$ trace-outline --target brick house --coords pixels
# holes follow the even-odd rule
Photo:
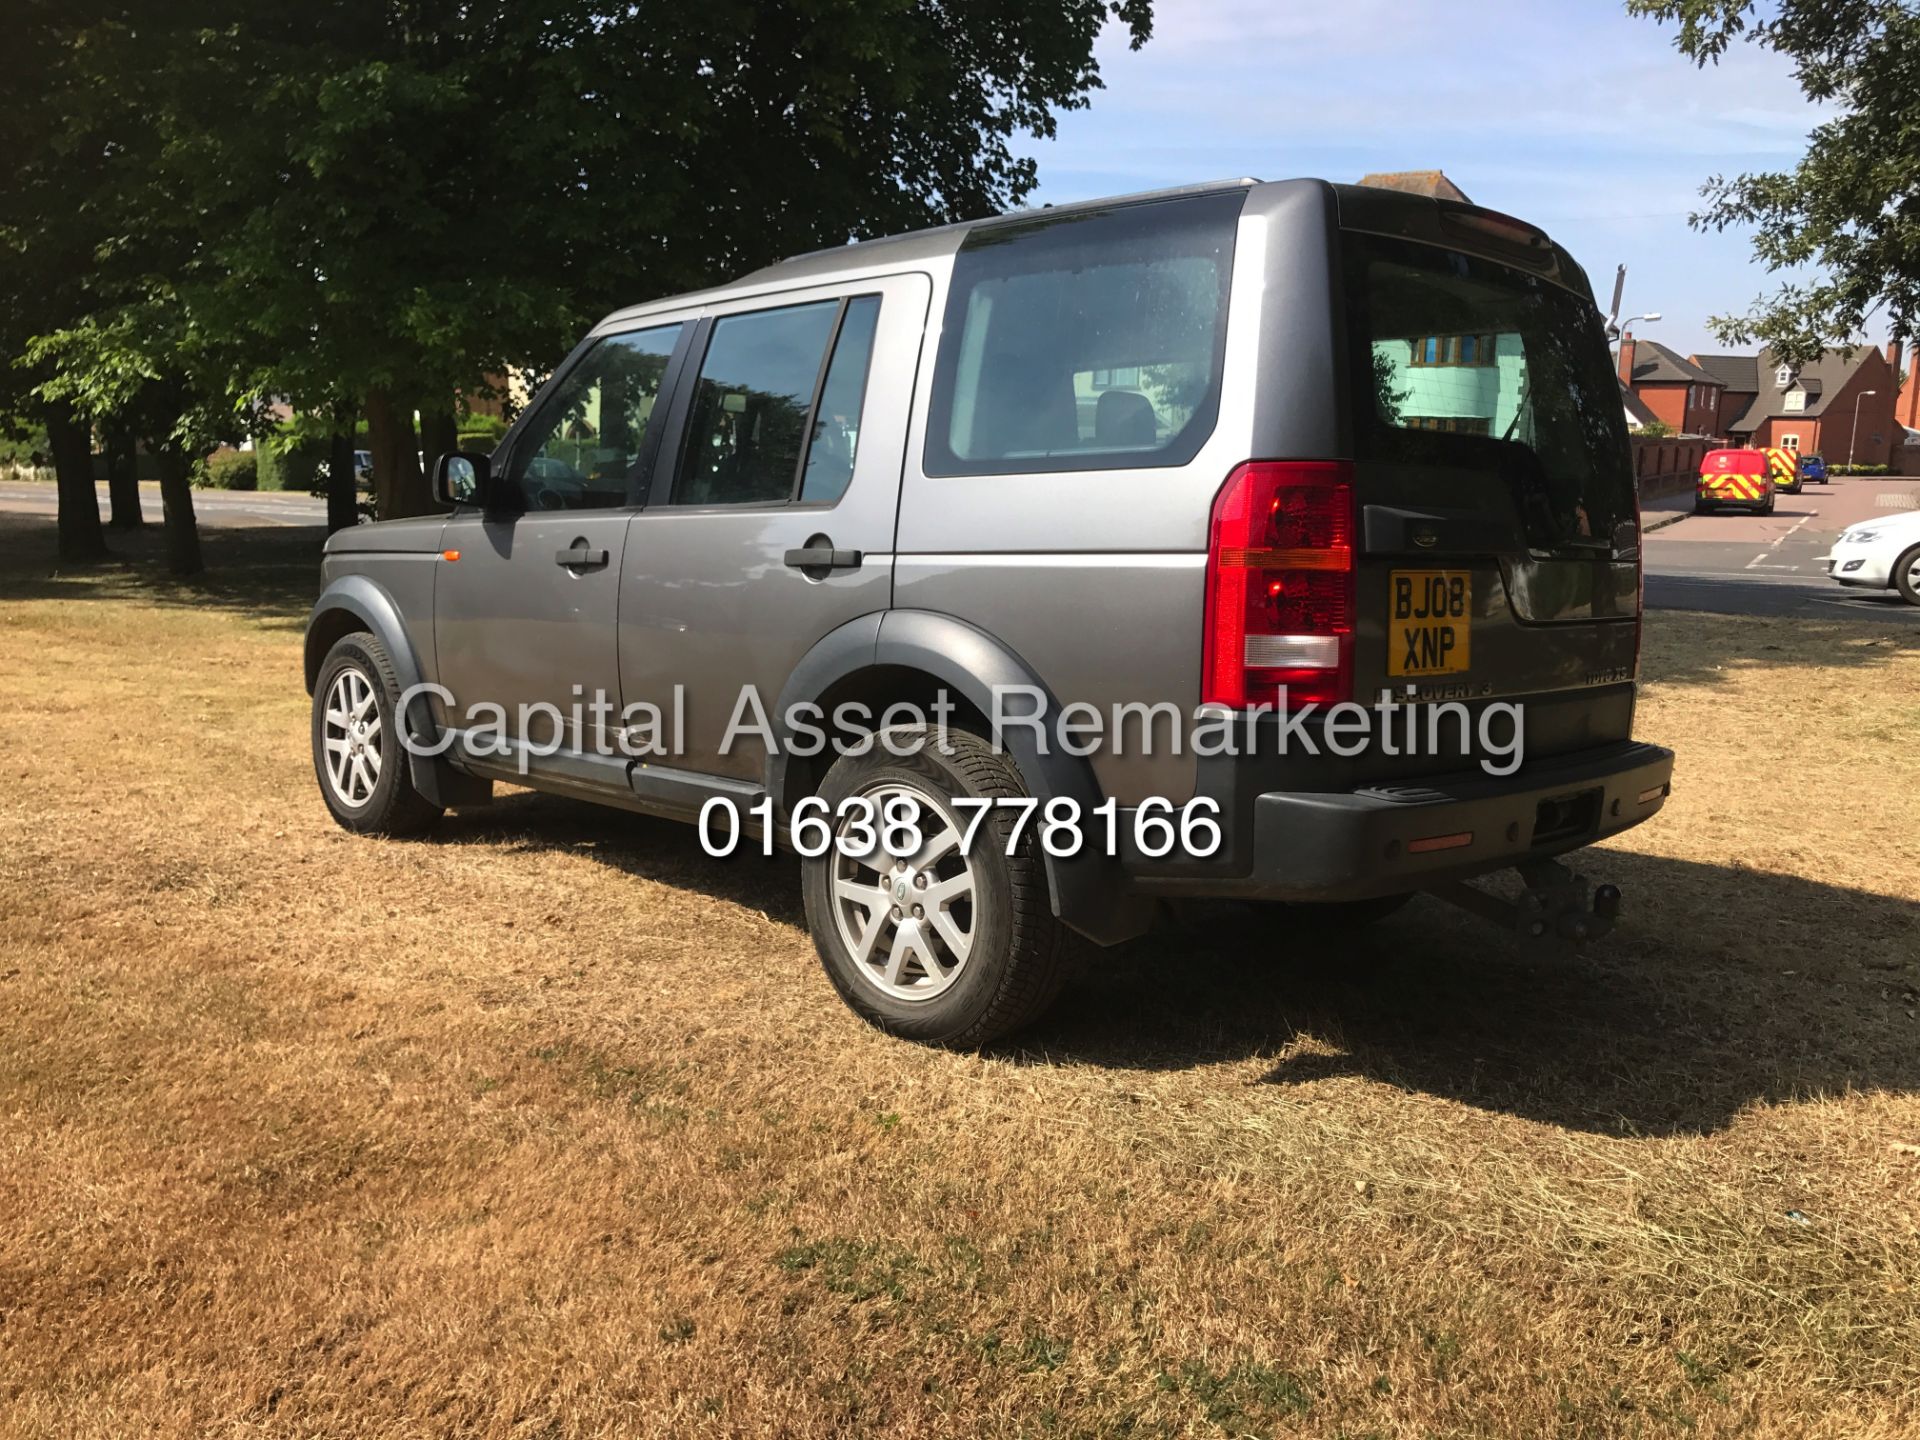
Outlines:
[[[1721,382],[1703,368],[1655,341],[1637,340],[1630,333],[1622,337],[1617,365],[1620,379],[1648,411],[1677,434],[1715,435],[1721,409]]]
[[[1902,345],[1896,340],[1884,352],[1871,347],[1825,351],[1817,361],[1797,369],[1781,364],[1769,349],[1756,356],[1692,356],[1694,365],[1719,379],[1723,397],[1713,433],[1739,446],[1776,447],[1824,456],[1832,465],[1852,462],[1862,465],[1886,465],[1899,434],[1895,421],[1896,385]]]
[[[1759,392],[1759,362],[1756,356],[1695,354],[1687,358],[1715,378],[1722,386],[1716,420],[1709,433],[1717,439],[1730,440],[1733,422],[1742,417],[1753,404]]]

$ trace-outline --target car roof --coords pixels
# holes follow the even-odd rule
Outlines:
[[[1265,183],[1253,177],[1238,177],[1055,205],[1016,209],[996,215],[801,253],[710,288],[661,298],[617,310],[600,323],[606,328],[659,311],[817,283],[891,273],[952,257],[971,232],[1036,219],[1220,193],[1237,189],[1248,190]]]

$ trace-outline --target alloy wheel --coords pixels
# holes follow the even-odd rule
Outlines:
[[[844,854],[841,842],[858,820],[843,806],[833,849],[832,908],[838,933],[860,976],[881,993],[901,1001],[929,1001],[949,989],[967,964],[975,939],[975,876],[961,848],[962,834],[954,815],[925,792],[897,781],[885,781],[860,793],[881,812],[905,799],[915,809],[923,843],[913,855],[897,858],[877,848],[867,857]]]
[[[369,803],[378,784],[382,762],[381,745],[382,723],[372,682],[360,669],[350,665],[340,671],[329,687],[324,714],[323,735],[327,781],[337,800],[355,809]]]

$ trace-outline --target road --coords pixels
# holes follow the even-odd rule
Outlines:
[[[211,526],[302,526],[325,525],[326,499],[302,493],[225,491],[203,489],[194,491],[194,509],[197,522]],[[50,483],[25,481],[0,484],[0,509],[51,516],[57,513],[56,487]],[[162,511],[157,483],[148,482],[141,485],[142,506],[149,522],[158,523]],[[103,517],[110,504],[104,482],[97,487]]]
[[[1860,521],[1920,508],[1920,479],[1841,478],[1826,486],[1811,485],[1797,495],[1780,494],[1772,516],[1732,512],[1682,518],[1651,532],[1646,539],[1646,597],[1649,608],[1706,610],[1724,613],[1865,618],[1920,626],[1920,608],[1906,605],[1890,592],[1849,591],[1827,578],[1821,561],[1839,531]],[[1648,512],[1648,524],[1658,524],[1655,512]]]
[[[1679,518],[1647,536],[1646,599],[1650,608],[1829,618],[1843,615],[1920,626],[1920,608],[1906,605],[1890,592],[1848,591],[1826,578],[1821,561],[1838,531],[1858,521],[1920,507],[1920,479],[1843,479],[1780,498],[1771,517],[1735,512]],[[207,526],[317,526],[325,523],[325,499],[302,494],[198,490],[194,498],[197,518]],[[52,516],[56,511],[55,489],[50,483],[0,483],[0,508]],[[159,519],[157,486],[141,487],[149,519]],[[1659,524],[1660,512],[1649,510],[1648,524]],[[108,500],[102,484],[99,497],[104,511]]]

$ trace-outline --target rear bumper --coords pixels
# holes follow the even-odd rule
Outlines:
[[[1418,784],[1331,793],[1276,792],[1259,795],[1254,803],[1252,872],[1242,876],[1168,877],[1145,881],[1141,887],[1162,894],[1314,902],[1361,899],[1421,889],[1564,853],[1633,827],[1660,811],[1670,791],[1673,752],[1647,743],[1622,742],[1526,765],[1504,778],[1471,772]]]

